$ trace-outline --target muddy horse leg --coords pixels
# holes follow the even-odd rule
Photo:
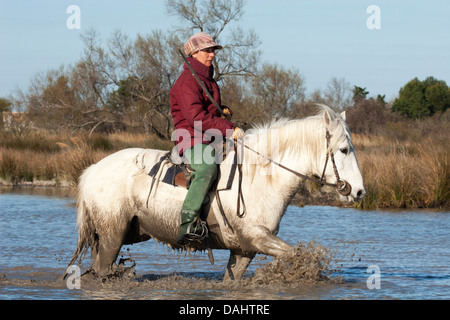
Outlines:
[[[110,275],[115,272],[114,271],[115,262],[120,251],[122,244],[122,237],[116,238],[105,237],[99,236],[97,241],[95,245],[91,249],[92,265],[92,269],[96,275],[103,277]]]
[[[255,255],[254,253],[242,254],[244,253],[231,250],[230,252],[230,256],[224,278],[224,282],[235,280],[239,280],[247,269],[250,263]]]
[[[130,224],[128,221],[122,221],[117,225],[116,225],[113,231],[109,230],[98,230],[98,232],[95,236],[96,240],[91,248],[92,268],[95,274],[102,277],[110,275],[116,271],[116,267],[115,263],[121,248],[124,243]]]
[[[268,229],[262,226],[259,226],[253,230],[255,230],[253,237],[250,242],[256,252],[268,255],[275,257],[288,257],[294,254],[294,247],[293,247],[276,236],[271,233]]]

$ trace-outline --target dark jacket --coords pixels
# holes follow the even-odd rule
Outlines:
[[[185,64],[183,71],[173,86],[170,92],[170,97],[171,113],[173,118],[175,131],[173,138],[181,155],[186,150],[198,143],[210,144],[214,141],[209,134],[205,135],[205,131],[212,129],[216,129],[213,135],[216,136],[220,132],[223,137],[231,135],[235,127],[233,123],[225,119],[221,118],[221,114],[203,91]],[[209,67],[205,66],[194,58],[188,57],[188,61],[217,103],[221,106],[221,100],[219,87],[213,78],[214,70],[213,66]],[[194,130],[194,122],[198,121],[197,126],[200,130]]]

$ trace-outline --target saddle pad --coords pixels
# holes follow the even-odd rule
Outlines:
[[[181,163],[176,165],[171,158],[171,154],[172,153],[168,152],[162,156],[157,163],[153,166],[148,175],[155,179],[157,179],[162,182],[175,186],[183,187],[189,190],[190,182],[190,171],[188,165]]]

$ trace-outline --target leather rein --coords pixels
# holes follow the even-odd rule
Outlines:
[[[348,196],[351,192],[351,186],[347,181],[341,180],[336,166],[333,152],[329,148],[332,135],[326,129],[327,150],[326,159],[321,178],[319,179],[302,174],[283,165],[277,162],[271,158],[267,156],[262,154],[239,141],[236,141],[247,149],[264,158],[270,162],[291,173],[297,176],[314,182],[323,185],[334,187],[340,194],[344,196]],[[330,183],[325,181],[324,178],[329,158],[331,160],[336,178],[337,183]]]
[[[327,128],[326,132],[327,152],[325,162],[321,178],[319,179],[298,172],[285,166],[269,157],[260,153],[244,144],[243,142],[234,140],[235,145],[239,144],[270,162],[291,173],[301,178],[306,179],[319,184],[334,187],[337,191],[337,192],[343,196],[347,196],[350,195],[352,189],[350,184],[344,180],[341,180],[335,161],[333,152],[330,149],[330,142],[332,137]],[[238,181],[238,188],[237,211],[237,216],[241,218],[245,216],[245,206],[244,199],[242,193],[242,164],[237,163],[237,150],[235,153],[235,159],[238,169],[239,176]],[[337,183],[332,183],[326,182],[324,178],[329,159],[331,159],[332,164]],[[241,214],[240,209],[240,202],[242,201],[244,208],[244,210]],[[219,207],[224,215],[223,209],[219,199]],[[218,196],[217,191],[216,194]]]

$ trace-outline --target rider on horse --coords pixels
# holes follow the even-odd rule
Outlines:
[[[206,228],[200,221],[199,216],[204,199],[217,176],[218,165],[215,160],[215,149],[211,146],[213,142],[207,131],[213,129],[224,137],[238,139],[243,136],[243,131],[231,122],[231,111],[228,107],[222,106],[223,115],[220,113],[196,80],[186,64],[184,69],[170,91],[170,98],[171,112],[174,122],[174,136],[177,149],[185,161],[189,163],[194,171],[191,175],[192,180],[181,210],[181,223],[177,240],[177,244],[184,245],[195,239],[202,239],[206,234]],[[184,52],[190,65],[215,101],[221,106],[221,100],[219,87],[213,77],[215,68],[212,64],[216,50],[223,49],[213,39],[210,35],[200,32],[189,39],[184,46]]]

